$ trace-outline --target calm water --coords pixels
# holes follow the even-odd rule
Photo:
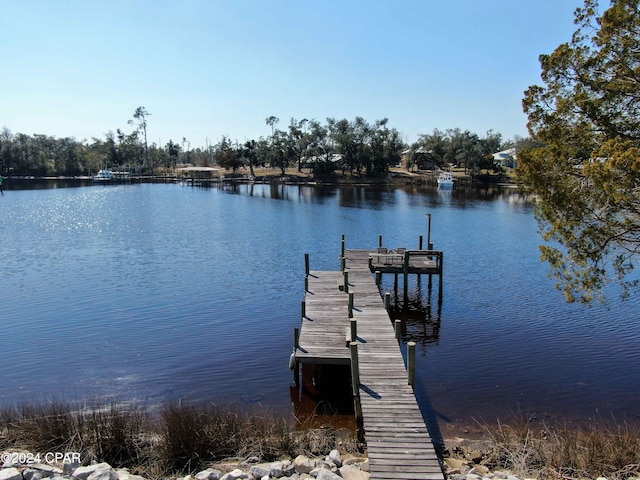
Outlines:
[[[339,270],[340,235],[345,234],[348,248],[375,248],[381,233],[386,246],[417,248],[419,235],[427,236],[426,212],[432,213],[431,240],[446,253],[443,304],[437,303],[437,280],[432,298],[421,287],[428,318],[409,320],[405,339],[418,341],[417,391],[422,408],[444,429],[523,413],[581,423],[612,418],[640,423],[640,322],[637,298],[622,303],[613,295],[609,305],[590,308],[566,304],[547,277],[547,267],[539,262],[537,226],[530,205],[516,191],[492,189],[446,192],[254,185],[211,189],[149,184],[6,191],[0,198],[0,364],[1,368],[0,405],[32,400],[102,398],[151,404],[181,398],[267,405],[280,410],[290,409],[290,372],[287,365],[304,291],[304,253],[310,253],[312,269]],[[385,279],[385,289],[393,289],[392,279]]]

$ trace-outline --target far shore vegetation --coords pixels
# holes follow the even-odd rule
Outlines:
[[[206,141],[204,146],[192,146],[191,141],[184,137],[176,142],[172,138],[165,144],[147,143],[150,113],[143,107],[138,107],[128,122],[129,128],[106,132],[102,137],[78,140],[73,137],[59,138],[42,134],[13,133],[6,125],[0,131],[0,175],[7,177],[66,177],[89,176],[104,168],[143,175],[161,175],[171,173],[181,166],[218,167],[231,175],[244,174],[255,177],[260,172],[283,176],[294,172],[318,179],[356,177],[364,181],[383,180],[395,171],[413,172],[447,170],[457,167],[467,178],[500,181],[508,179],[507,171],[515,166],[517,149],[535,144],[530,139],[520,138],[505,141],[500,133],[489,131],[483,136],[456,128],[419,135],[416,142],[407,144],[398,130],[389,126],[388,118],[371,123],[359,116],[352,120],[328,118],[324,121],[291,119],[287,127],[279,128],[280,120],[273,115],[265,119],[266,129],[271,133],[256,139],[240,141],[224,136],[214,143]],[[506,150],[513,152],[497,160],[493,155]]]
[[[62,401],[0,408],[0,451],[57,452],[78,452],[83,462],[106,462],[115,468],[128,468],[130,472],[151,479],[159,479],[204,470],[213,464],[227,462],[270,462],[294,458],[300,454],[312,457],[326,456],[332,449],[357,456],[366,456],[366,446],[358,442],[353,431],[328,426],[312,427],[310,423],[293,422],[262,409],[250,411],[229,405],[199,404],[184,402],[167,403],[152,412],[143,408],[116,404],[74,405]],[[554,479],[591,478],[626,479],[640,476],[640,437],[639,432],[625,425],[603,428],[565,428],[548,424],[537,424],[529,418],[514,418],[513,422],[480,425],[486,433],[481,440],[452,439],[437,447],[441,458],[454,458],[464,463],[482,465],[492,471],[508,471],[522,478]]]

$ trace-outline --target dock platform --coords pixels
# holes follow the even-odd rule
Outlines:
[[[296,336],[295,363],[296,373],[299,364],[310,363],[315,365],[342,364],[356,366],[357,392],[354,398],[356,414],[361,416],[363,435],[367,446],[371,480],[402,479],[444,480],[444,476],[440,463],[408,378],[403,355],[392,324],[373,274],[380,272],[380,265],[384,264],[388,273],[418,273],[441,274],[441,252],[414,251],[408,257],[405,252],[381,253],[377,250],[347,250],[343,248],[342,263],[343,271],[332,272],[308,270],[301,328]],[[351,339],[350,330],[355,327],[355,342]],[[355,346],[356,358],[352,361],[352,352]],[[378,255],[392,255],[383,258]],[[407,272],[410,264],[412,272]]]

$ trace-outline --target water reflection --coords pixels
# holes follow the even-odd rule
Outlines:
[[[362,188],[362,186],[345,186],[340,188],[340,206],[354,208],[370,208],[378,210],[393,203],[393,191],[389,191],[387,188],[381,187]]]
[[[74,178],[60,179],[56,178],[48,179],[30,179],[7,177],[3,183],[3,190],[40,190],[66,188],[71,188],[88,186],[93,185],[93,181],[91,179],[83,178]]]
[[[470,208],[485,202],[489,203],[503,201],[512,206],[531,209],[531,198],[518,189],[495,186],[459,186],[452,190],[439,190],[434,185],[401,185],[397,186],[379,185],[288,185],[281,183],[268,184],[241,182],[215,182],[207,185],[208,187],[218,189],[226,193],[246,195],[252,197],[266,198],[301,203],[311,203],[315,204],[336,203],[339,207],[379,210],[406,202],[408,206],[430,209],[446,207]]]
[[[389,314],[392,319],[401,321],[401,342],[414,342],[421,347],[422,353],[426,353],[427,346],[439,344],[442,316],[442,298],[438,298],[437,289],[435,293],[431,282],[424,282],[417,280],[418,286],[409,293],[406,299],[396,288],[392,291]],[[423,292],[422,286],[426,286]]]

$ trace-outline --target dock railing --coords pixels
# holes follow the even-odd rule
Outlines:
[[[376,253],[369,254],[369,267],[372,272],[391,273],[442,274],[443,252],[434,250],[406,250],[400,249],[387,251],[382,248]]]

